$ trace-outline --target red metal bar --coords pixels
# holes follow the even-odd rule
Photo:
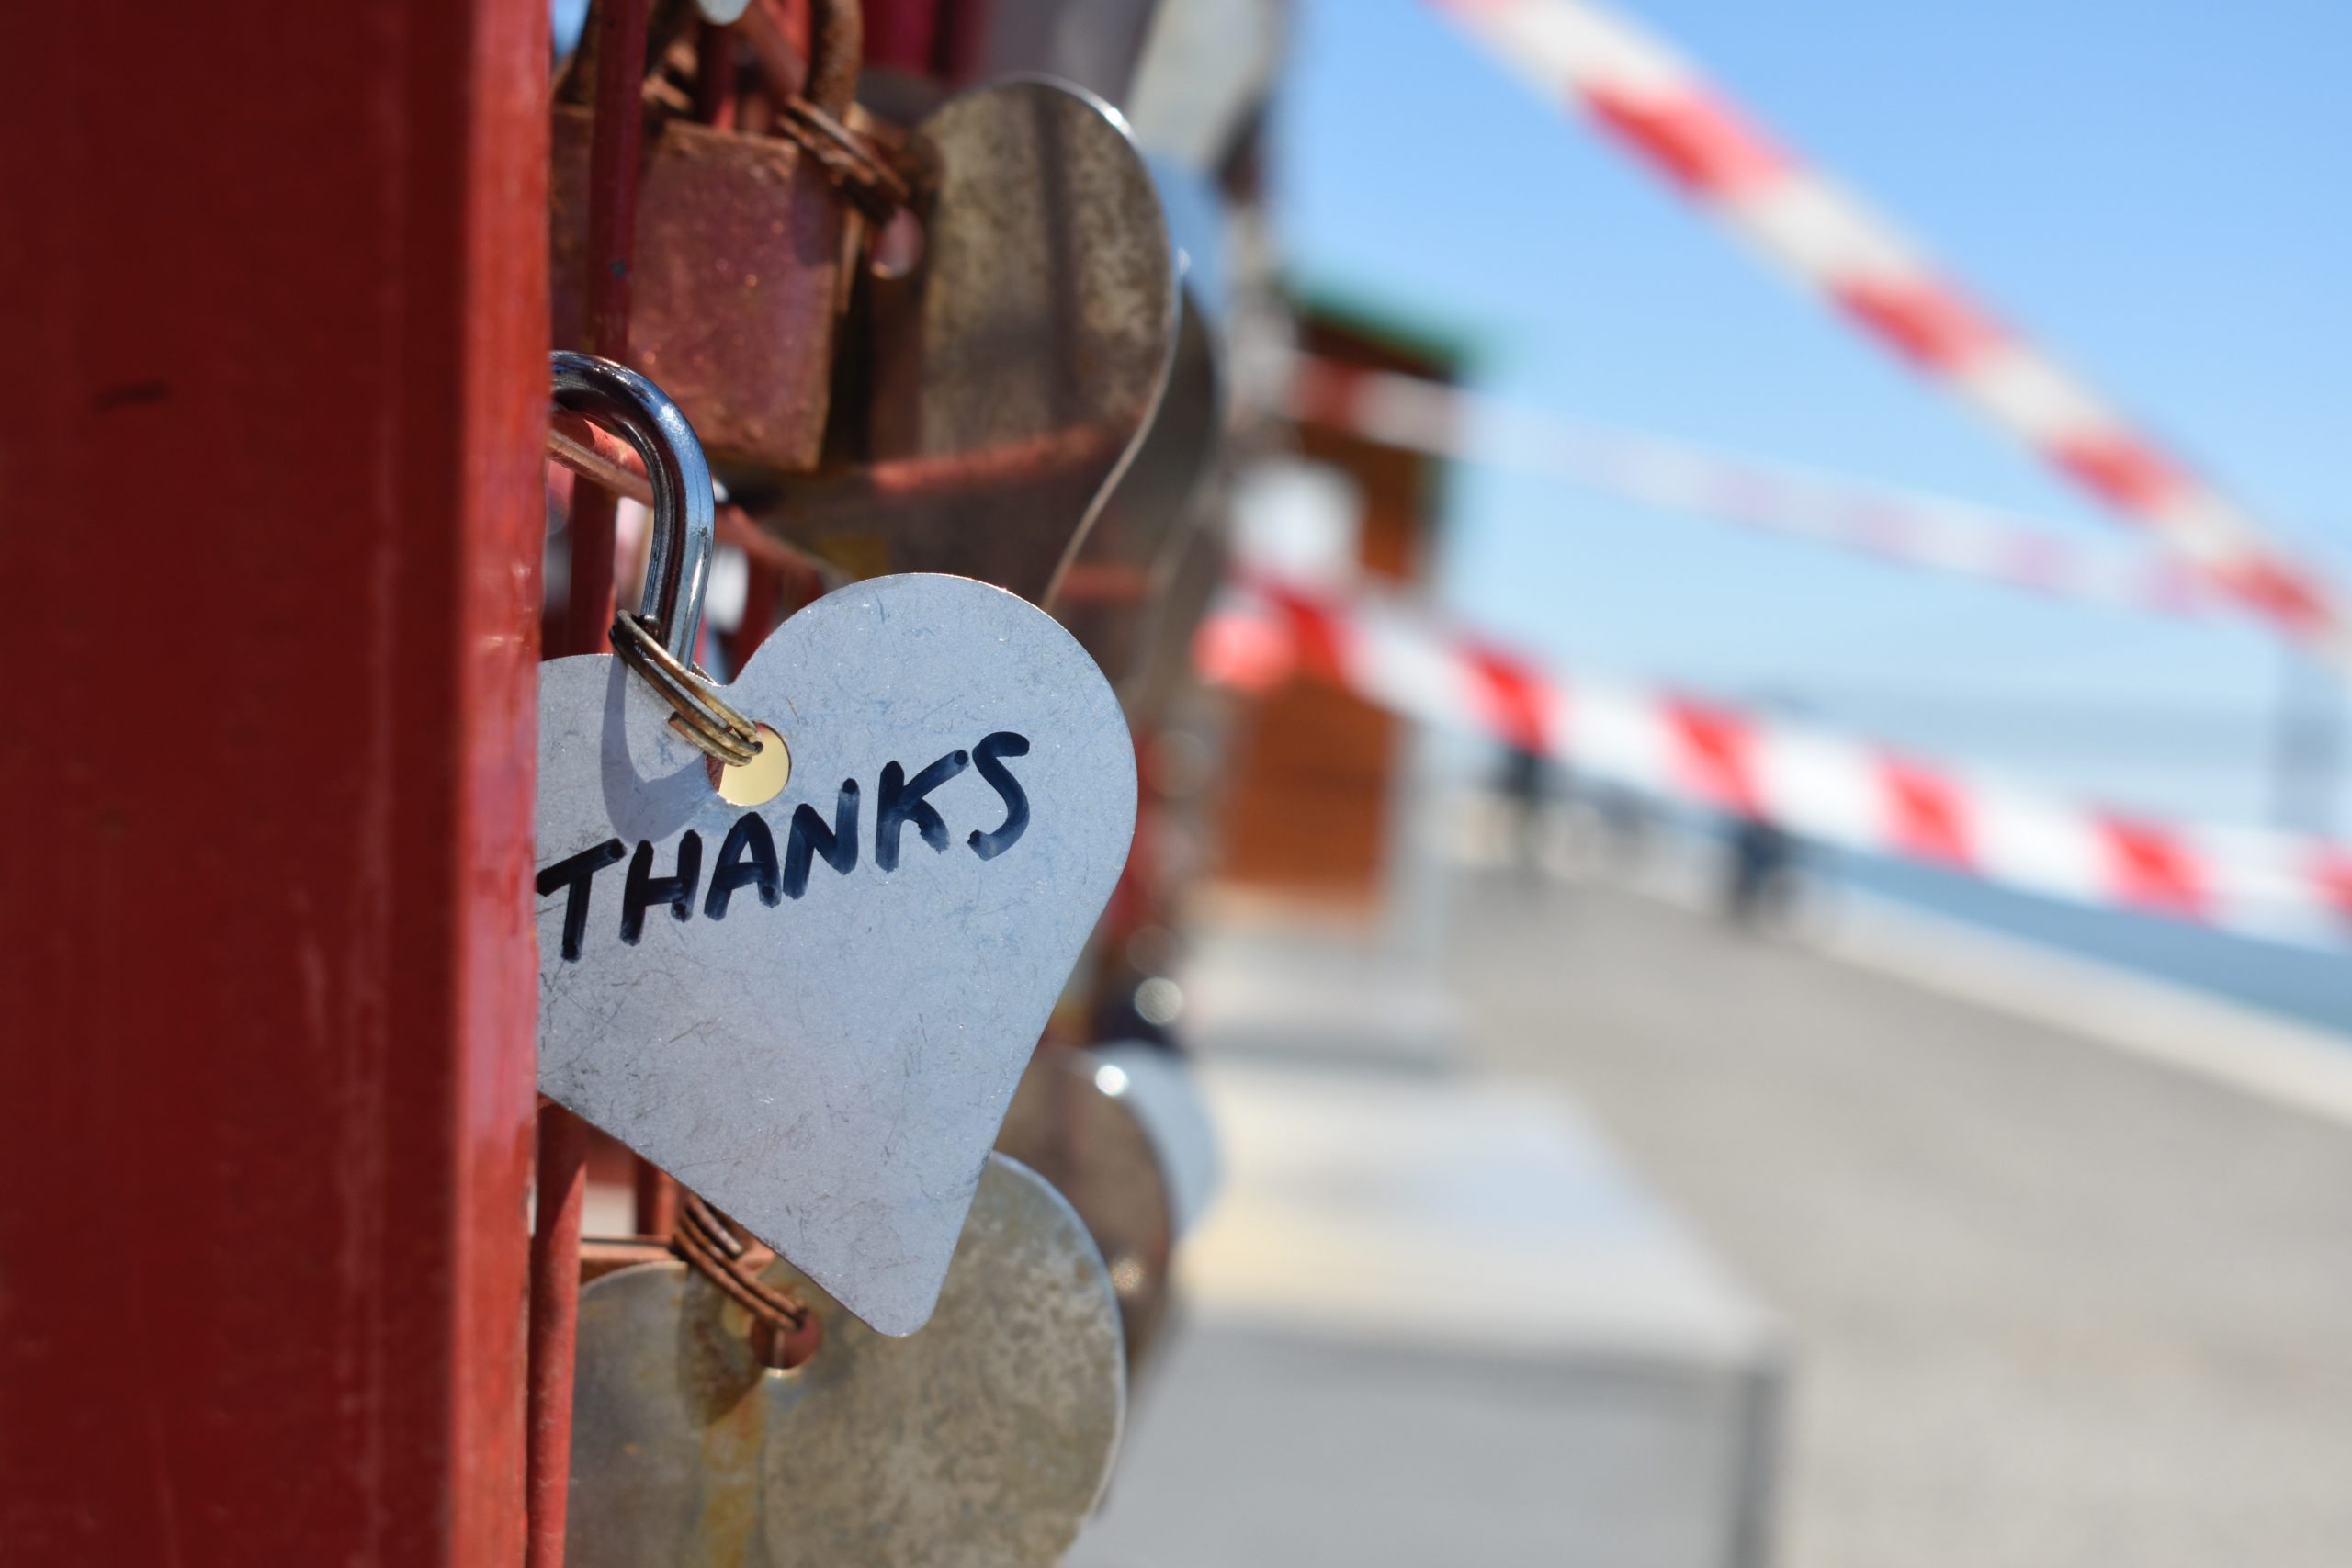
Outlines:
[[[531,1247],[528,1376],[528,1568],[560,1568],[564,1553],[578,1295],[578,1250],[585,1189],[586,1130],[568,1113],[551,1107],[539,1117],[536,1214]],[[588,344],[592,352],[626,362],[635,234],[648,0],[606,0],[597,9],[595,109],[591,147],[586,284]],[[569,519],[570,580],[562,652],[583,653],[605,650],[614,610],[614,496],[598,487],[575,485]]]
[[[591,184],[588,233],[587,329],[591,351],[615,359],[627,356],[642,116],[641,93],[647,41],[648,0],[609,0],[598,7],[595,111],[591,149]]]
[[[588,1133],[585,1123],[558,1105],[545,1104],[538,1118],[535,1215],[530,1245],[530,1311],[528,1331],[528,1564],[533,1568],[560,1568],[564,1551],[576,1341],[579,1255],[585,1197]]]
[[[297,14],[263,0],[61,8],[46,18],[42,63],[0,96],[0,278],[12,360],[0,387],[0,535],[9,541],[12,635],[27,663],[0,690],[0,807],[13,826],[0,924],[0,1028],[8,1071],[0,1125],[0,1558],[30,1563],[506,1565],[523,1549],[521,1330],[536,992],[529,888],[540,456],[546,393],[546,11],[541,0],[374,0]]]
[[[970,85],[982,63],[993,10],[991,0],[937,0],[939,21],[930,64],[931,73],[942,85],[955,89]]]
[[[730,651],[734,667],[739,670],[777,625],[786,585],[777,571],[756,558],[747,558],[747,589],[743,614],[732,637]]]
[[[938,0],[864,0],[865,56],[867,64],[922,74],[933,69],[935,39],[939,30]]]
[[[560,629],[560,645],[548,649],[550,655],[605,652],[609,649],[609,631],[615,610],[615,542],[617,497],[598,485],[574,486],[565,525],[569,540],[570,589]]]
[[[759,64],[763,87],[770,97],[778,100],[806,89],[809,73],[808,17],[804,7],[754,0],[736,25],[744,42]]]
[[[597,8],[595,115],[591,145],[586,285],[588,348],[607,358],[627,362],[642,121],[641,90],[649,0],[610,0]],[[562,653],[604,651],[614,611],[614,498],[593,490],[577,495],[570,519],[570,585]]]
[[[704,21],[699,26],[696,50],[695,118],[720,129],[733,129],[735,119],[737,69],[735,39],[730,28]]]
[[[679,1201],[678,1184],[654,1165],[639,1157],[635,1161],[632,1169],[634,1230],[638,1235],[666,1238],[675,1233]]]

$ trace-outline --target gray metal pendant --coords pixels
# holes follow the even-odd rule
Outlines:
[[[985,84],[949,99],[923,119],[918,132],[937,165],[938,186],[924,214],[922,261],[909,276],[870,280],[870,397],[849,421],[859,461],[845,473],[794,480],[786,501],[763,518],[767,525],[859,570],[933,570],[969,574],[1043,602],[1064,574],[1110,490],[1136,450],[1168,380],[1179,318],[1175,256],[1150,173],[1117,112],[1091,95],[1060,83],[1027,78]]]
[[[998,1150],[1034,1168],[1072,1204],[1104,1258],[1119,1301],[1129,1371],[1136,1371],[1150,1348],[1166,1308],[1175,1216],[1158,1154],[1148,1134],[1123,1097],[1125,1075],[1082,1050],[1041,1050],[1028,1066],[998,1137]]]
[[[819,600],[777,628],[720,695],[781,744],[747,770],[718,770],[670,728],[671,708],[639,675],[609,655],[558,660],[542,666],[537,819],[540,1088],[711,1200],[878,1331],[905,1335],[929,1317],[988,1151],[1048,1012],[1124,862],[1133,828],[1136,785],[1127,725],[1103,676],[1065,630],[1024,600],[969,579],[914,574],[864,581]],[[790,755],[789,784],[764,804],[742,804],[741,780]]]
[[[1070,1206],[1033,1171],[997,1155],[984,1172],[933,1321],[915,1337],[888,1340],[865,1328],[788,1265],[774,1264],[763,1278],[797,1295],[824,1321],[821,1343],[805,1366],[775,1371],[752,1359],[746,1314],[684,1264],[655,1263],[625,1269],[588,1284],[581,1297],[567,1562],[572,1568],[734,1563],[749,1568],[1016,1568],[1058,1562],[1100,1493],[1115,1452],[1125,1404],[1120,1329],[1110,1281],[1100,1256]]]

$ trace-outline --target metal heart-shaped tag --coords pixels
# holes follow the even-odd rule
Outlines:
[[[910,1339],[886,1340],[860,1327],[787,1265],[771,1264],[763,1282],[798,1299],[822,1324],[814,1356],[788,1371],[771,1370],[752,1356],[747,1314],[682,1263],[653,1263],[619,1270],[584,1287],[580,1306],[566,1563],[582,1568],[720,1562],[764,1568],[1014,1568],[1059,1562],[1103,1486],[1118,1443],[1126,1399],[1119,1319],[1105,1266],[1071,1207],[1036,1174],[1000,1155],[988,1162],[933,1323]]]
[[[713,787],[715,768],[668,724],[673,708],[617,657],[559,659],[541,666],[537,818],[540,1088],[710,1200],[881,1333],[910,1334],[929,1317],[989,1147],[1048,1013],[1124,863],[1133,829],[1136,785],[1127,726],[1103,676],[1063,627],[1013,594],[963,578],[914,574],[864,581],[815,602],[778,627],[719,695],[789,749],[789,785],[761,806],[732,805]]]

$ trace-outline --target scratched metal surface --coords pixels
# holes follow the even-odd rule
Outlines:
[[[1151,1348],[1167,1306],[1175,1216],[1157,1151],[1148,1134],[1124,1097],[1104,1085],[1125,1086],[1125,1076],[1085,1051],[1042,1050],[1029,1064],[998,1137],[998,1149],[1035,1169],[1073,1205],[1105,1259],[1119,1303],[1129,1369],[1138,1368]]]
[[[1190,607],[1175,604],[1169,593],[1192,543],[1191,531],[1204,525],[1201,504],[1222,448],[1226,400],[1219,340],[1188,286],[1181,291],[1182,308],[1169,381],[1142,441],[1046,604],[1103,667],[1139,723],[1154,716],[1137,706],[1150,651],[1168,632],[1164,618]]]
[[[1125,1399],[1120,1328],[1109,1276],[1075,1212],[1046,1181],[1013,1160],[990,1157],[932,1323],[901,1340],[875,1335],[786,1264],[774,1265],[765,1279],[797,1294],[824,1322],[822,1343],[803,1367],[776,1372],[752,1359],[744,1313],[681,1263],[653,1263],[616,1272],[587,1286],[582,1299],[571,1505],[570,1568],[1018,1568],[1058,1562],[1101,1492],[1119,1439]]]
[[[924,218],[922,261],[907,277],[871,282],[870,397],[842,412],[862,439],[856,467],[796,482],[763,524],[859,571],[922,570],[964,573],[1044,601],[1139,443],[1167,381],[1178,327],[1176,260],[1150,174],[1116,112],[1091,95],[1058,83],[1023,78],[979,86],[942,105],[920,127],[939,164],[939,188]]]
[[[702,865],[688,919],[652,907],[633,946],[619,937],[627,860],[596,874],[576,961],[561,956],[567,891],[538,899],[540,1087],[715,1201],[879,1331],[910,1333],[930,1315],[983,1162],[1046,1015],[1124,861],[1133,827],[1136,787],[1127,727],[1107,682],[1065,630],[1013,594],[962,578],[904,575],[854,584],[800,611],[760,647],[725,700],[782,733],[795,758],[790,786],[758,810],[785,858],[795,808],[805,803],[831,826],[843,780],[857,781],[857,860],[845,874],[816,859],[803,895],[769,907],[747,886],[711,920],[706,904],[725,837],[742,811],[715,795],[702,758],[666,727],[667,706],[610,655],[554,660],[542,667],[537,863],[541,870],[607,840],[652,843],[652,874],[673,874],[684,833],[698,835]],[[895,761],[910,774],[999,730],[1025,736],[1032,750],[1003,762],[1029,797],[1030,826],[992,860],[976,854],[968,836],[999,829],[1007,807],[976,765],[930,792],[947,833],[938,852],[906,827],[894,871],[878,867],[875,838],[881,769]]]

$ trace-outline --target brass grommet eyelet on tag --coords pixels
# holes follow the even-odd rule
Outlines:
[[[790,749],[781,735],[765,724],[753,726],[759,744],[756,757],[743,764],[726,764],[713,757],[706,765],[714,789],[728,804],[744,808],[763,805],[783,793],[793,774],[793,760]]]

